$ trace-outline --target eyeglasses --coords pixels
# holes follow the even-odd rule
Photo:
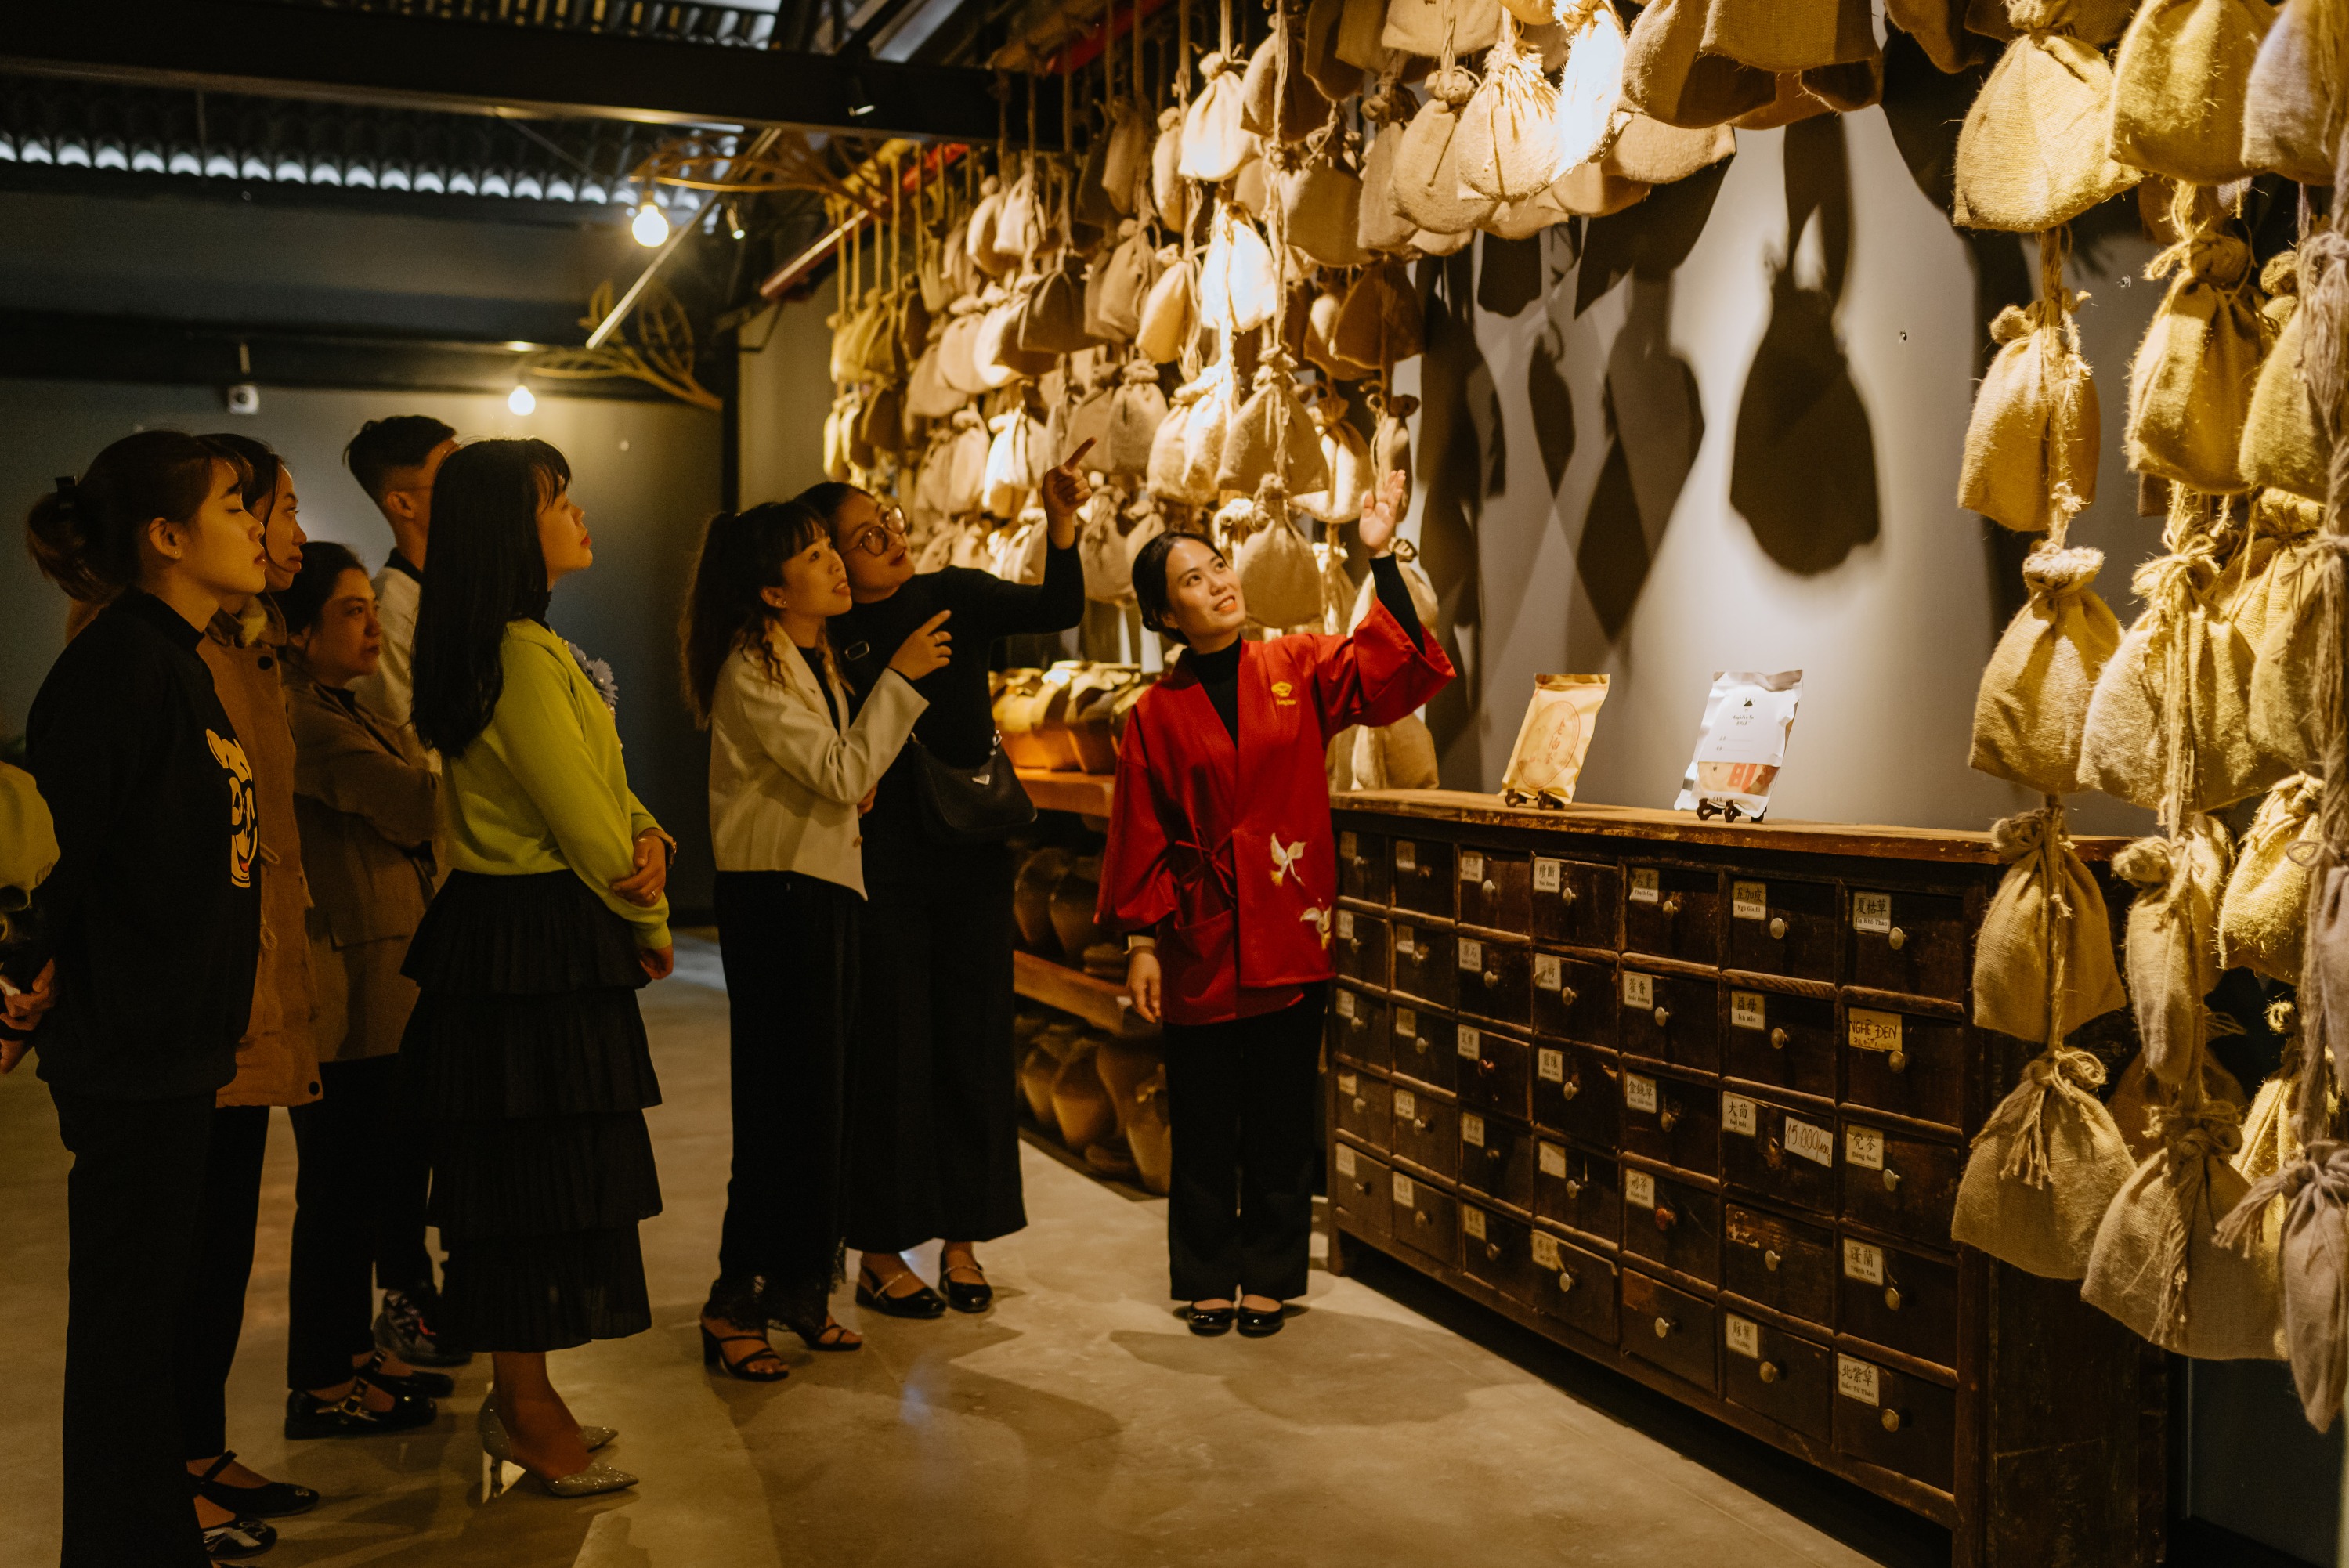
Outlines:
[[[907,524],[903,511],[892,504],[880,509],[878,520],[862,530],[852,542],[851,548],[862,550],[876,557],[885,557],[897,542],[907,537]]]

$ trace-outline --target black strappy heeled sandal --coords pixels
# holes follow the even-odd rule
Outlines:
[[[194,1494],[239,1517],[259,1519],[288,1517],[305,1513],[319,1505],[320,1494],[315,1491],[287,1482],[274,1481],[257,1487],[239,1487],[220,1479],[221,1472],[237,1459],[235,1450],[223,1452],[203,1473],[190,1478]]]
[[[757,1383],[770,1383],[783,1380],[790,1373],[764,1333],[748,1333],[720,1336],[713,1334],[705,1325],[700,1329],[704,1367],[719,1366],[734,1378]],[[729,1356],[725,1347],[737,1343],[755,1343],[759,1348],[737,1358]],[[755,1364],[771,1359],[773,1367],[761,1370]]]

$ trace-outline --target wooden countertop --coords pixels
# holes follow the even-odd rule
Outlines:
[[[1434,821],[1675,842],[1715,848],[1754,849],[1951,863],[1999,864],[1988,832],[1770,820],[1762,822],[1702,820],[1687,811],[1578,803],[1563,810],[1508,806],[1495,794],[1438,789],[1359,791],[1331,796],[1334,810],[1359,810]],[[2130,840],[2110,837],[2075,837],[2074,848],[2085,861],[2105,861]]]

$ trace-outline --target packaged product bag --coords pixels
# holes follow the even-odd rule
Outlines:
[[[1598,0],[1573,36],[1557,90],[1555,116],[1556,163],[1561,172],[1599,158],[1608,151],[1633,116],[1623,105],[1623,78],[1627,43],[1623,27],[1609,0]],[[1706,133],[1676,132],[1659,126],[1659,129],[1685,139],[1702,139]],[[1716,134],[1730,136],[1733,149],[1733,134],[1716,127]],[[1626,174],[1622,177],[1652,183],[1640,176]]]
[[[1459,160],[1466,149],[1461,133],[1463,111],[1476,92],[1476,77],[1464,67],[1455,65],[1439,70],[1429,78],[1430,97],[1413,116],[1398,147],[1390,176],[1389,196],[1398,213],[1421,228],[1437,233],[1464,233],[1488,215],[1496,201],[1464,183]]]
[[[1232,177],[1252,150],[1256,139],[1242,126],[1242,81],[1222,53],[1215,51],[1201,59],[1200,69],[1204,84],[1199,96],[1191,101],[1183,121],[1177,170],[1183,178],[1214,185]]]
[[[1111,403],[1108,433],[1102,461],[1108,472],[1123,475],[1141,475],[1147,471],[1155,438],[1169,411],[1160,387],[1158,368],[1146,361],[1137,360],[1125,365]]]
[[[2289,252],[2271,260],[2261,277],[2271,297],[2261,312],[2267,320],[2280,325],[2260,365],[2237,453],[2240,471],[2249,485],[2282,490],[2309,500],[2323,502],[2327,490],[2332,442],[2319,424],[2301,365],[2305,325],[2297,307],[2297,273],[2293,256]]]
[[[2142,173],[2115,161],[2108,154],[2113,85],[2111,69],[2095,47],[2069,33],[2025,29],[2004,51],[1967,114],[1958,139],[1954,218],[1961,226],[2032,233],[2055,228],[2137,183]],[[2057,0],[2020,0],[2009,9],[2022,20],[2045,25],[2061,23],[2068,8]]]
[[[2009,866],[1987,911],[1977,941],[1973,985],[1974,1025],[2028,1041],[2056,1044],[2090,1021],[2127,1004],[2114,961],[2109,916],[2095,879],[2072,848],[2058,810],[2026,812],[2001,820],[1992,829],[1992,846]],[[2050,995],[2060,994],[2055,1026],[2050,1030]]]
[[[2023,573],[2031,597],[2006,627],[1982,675],[1975,703],[1970,766],[2046,795],[2073,794],[2084,787],[2080,775],[2082,738],[2095,683],[2122,640],[2118,621],[2092,586],[2104,560],[2101,552],[2083,547],[2041,548],[2026,560]]]
[[[2178,273],[2133,361],[2126,444],[2131,468],[2207,494],[2238,493],[2250,487],[2240,467],[2240,454],[2263,347],[2250,247],[2235,234],[2205,231],[2163,252],[2145,271],[2149,280]]]
[[[1702,40],[1704,51],[1771,73],[1795,73],[1816,67],[1868,60],[1880,54],[1868,0],[1708,0]]]
[[[2085,1276],[2098,1228],[2113,1200],[2129,1180],[2136,1165],[2111,1116],[2094,1092],[2106,1081],[2106,1068],[2087,1051],[2057,1046],[2025,1066],[2021,1082],[1991,1113],[1974,1140],[1956,1200],[1951,1237],[2027,1272],[2057,1280]]]
[[[2017,531],[2045,531],[2095,501],[2101,440],[2100,411],[2093,375],[2080,350],[2072,305],[2081,296],[2064,288],[2057,296],[2002,309],[1992,325],[1992,336],[2001,346],[1976,394],[1962,460],[1959,504]]]
[[[2220,899],[2233,861],[2225,827],[2207,814],[2190,815],[2178,837],[2137,840],[2114,856],[2113,873],[2138,889],[2127,913],[2125,948],[2128,989],[2147,1069],[2172,1089],[2185,1083],[2199,1057],[2207,1028],[2206,997],[2220,977],[2216,938]]]
[[[1498,36],[1502,13],[1499,0],[1389,0],[1381,43],[1388,52],[1433,59],[1473,54],[1490,47]]]
[[[1778,86],[1775,75],[1702,50],[1708,7],[1703,0],[1658,0],[1640,13],[1627,39],[1622,85],[1626,106],[1667,125],[1689,130],[1719,127],[1773,102]]]
[[[2242,131],[2251,69],[2274,16],[2268,0],[2146,0],[2123,38],[2116,60],[2111,153],[2116,160],[2189,184],[2220,185],[2250,174],[2242,155]]]
[[[1673,809],[1759,821],[1765,813],[1774,780],[1783,763],[1800,695],[1801,671],[1769,673],[1736,671],[1716,672],[1706,703],[1702,730]]]
[[[1257,492],[1252,531],[1239,547],[1236,564],[1250,619],[1268,628],[1319,626],[1324,597],[1320,568],[1311,545],[1288,511],[1286,491],[1276,477],[1268,477]]]
[[[1546,189],[1562,170],[1558,141],[1559,95],[1544,70],[1539,51],[1523,45],[1515,15],[1502,12],[1498,39],[1486,57],[1484,77],[1457,116],[1455,166],[1463,185],[1493,201],[1521,201]]]
[[[2287,0],[2260,46],[2246,85],[2240,125],[2242,163],[2251,170],[2274,172],[2303,184],[2327,185],[2334,179],[2333,153],[2342,128],[2344,83],[2349,83],[2349,32],[2328,0]]]
[[[1608,675],[1538,675],[1502,781],[1502,796],[1507,805],[1562,808],[1572,805],[1578,778],[1609,683]]]
[[[1278,477],[1284,496],[1327,490],[1330,478],[1311,418],[1298,396],[1292,374],[1295,361],[1278,347],[1262,356],[1249,395],[1232,418],[1216,479],[1220,490],[1257,491],[1268,477]],[[1299,624],[1294,621],[1268,624]]]
[[[2233,872],[2227,882],[2219,910],[2217,962],[2221,970],[2245,965],[2268,977],[2297,985],[2302,971],[2302,936],[2307,918],[2308,864],[2318,849],[2313,820],[2323,783],[2308,774],[2296,773],[2283,780],[2264,799],[2238,851]]]

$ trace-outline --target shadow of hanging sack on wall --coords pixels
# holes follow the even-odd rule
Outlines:
[[[1783,134],[1789,254],[1771,266],[1772,314],[1748,373],[1733,435],[1730,503],[1745,518],[1763,551],[1784,568],[1806,576],[1831,570],[1880,533],[1880,506],[1871,426],[1837,334],[1836,315],[1849,261],[1852,212],[1844,127],[1840,116],[1824,116],[1789,125]],[[1815,287],[1798,278],[1794,263],[1809,225],[1818,223],[1823,275]]]
[[[1421,260],[1415,273],[1423,304],[1424,339],[1420,375],[1421,412],[1413,449],[1414,479],[1421,490],[1419,558],[1436,593],[1458,676],[1428,707],[1426,714],[1445,779],[1480,788],[1482,765],[1476,717],[1482,701],[1479,661],[1461,654],[1461,635],[1481,624],[1475,532],[1487,497],[1503,492],[1507,459],[1498,392],[1475,335],[1475,244],[1453,256]]]
[[[1701,447],[1706,427],[1694,368],[1675,352],[1670,339],[1672,287],[1671,276],[1635,273],[1630,284],[1626,321],[1610,346],[1602,391],[1602,409],[1609,445],[1576,546],[1577,571],[1609,644],[1617,640],[1626,627]]]

